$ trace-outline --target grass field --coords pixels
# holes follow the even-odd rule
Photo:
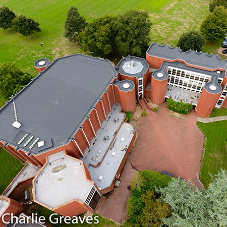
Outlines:
[[[152,42],[163,43],[170,45],[176,45],[179,36],[185,31],[193,29],[198,29],[201,22],[208,12],[208,4],[209,0],[148,0],[121,0],[117,1],[113,0],[95,0],[79,0],[75,1],[71,0],[60,1],[62,0],[49,1],[37,0],[30,1],[26,0],[22,1],[18,0],[4,0],[0,2],[0,7],[5,5],[14,11],[18,15],[24,14],[28,17],[32,17],[34,20],[39,22],[42,32],[36,34],[31,37],[25,37],[9,29],[5,31],[0,28],[0,48],[1,52],[0,59],[0,63],[5,62],[15,62],[17,66],[24,70],[28,71],[34,75],[36,74],[33,64],[37,59],[46,57],[52,60],[65,55],[81,52],[79,46],[70,42],[62,36],[64,32],[64,24],[68,10],[72,5],[76,6],[81,14],[85,17],[88,22],[105,15],[115,15],[131,9],[147,10],[150,14],[153,25],[151,32],[151,36]],[[40,47],[40,42],[44,42],[44,47]]]
[[[2,193],[8,185],[13,179],[21,169],[23,167],[21,163],[7,152],[0,147],[0,158],[1,162],[0,167],[0,194],[2,194]]]
[[[197,122],[197,124],[205,136],[206,140],[204,145],[205,151],[200,170],[201,178],[201,180],[205,187],[207,188],[210,182],[210,174],[214,175],[222,168],[227,170],[227,122],[226,120],[224,121],[205,123]]]
[[[223,108],[219,109],[215,108],[212,110],[211,116],[210,114],[210,118],[222,116],[226,116],[227,114],[227,108]]]
[[[81,223],[75,224],[67,224],[63,223],[53,224],[53,223],[55,220],[54,218],[57,218],[57,220],[61,220],[59,218],[59,216],[54,216],[52,222],[52,226],[54,226],[58,227],[59,225],[60,224],[61,227],[71,227],[75,226],[82,227],[80,226],[87,227],[119,227],[121,227],[112,221],[108,219],[102,217],[102,216],[95,214],[92,216],[98,216],[98,218],[97,218],[99,222],[98,224],[89,224],[85,222],[82,225]],[[33,212],[38,214],[38,216],[44,216],[46,221],[47,221],[46,224],[48,224],[49,219],[50,215],[55,213],[45,208],[40,206],[40,207]]]

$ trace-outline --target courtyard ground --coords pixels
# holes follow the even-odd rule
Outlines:
[[[146,116],[141,118],[139,126],[137,129],[137,138],[123,170],[120,180],[121,181],[120,186],[114,189],[111,193],[107,194],[100,210],[99,214],[121,224],[124,222],[127,214],[127,204],[130,194],[130,192],[127,187],[129,186],[134,174],[136,170],[140,171],[144,169],[149,169],[161,172],[163,170],[172,173],[175,178],[180,176],[185,179],[190,179],[192,180],[199,177],[200,165],[203,151],[204,135],[196,125],[197,117],[193,109],[188,115],[179,118],[178,115],[171,114],[165,103],[161,104],[158,108],[157,114],[150,110],[145,105]]]
[[[142,118],[138,132],[138,136],[129,159],[135,169],[139,170],[145,169],[149,169],[161,172],[163,170],[171,173],[176,177],[180,176],[185,179],[193,179],[199,176],[200,164],[203,152],[204,136],[196,124],[197,118],[193,109],[188,115],[186,115],[181,119],[171,116],[170,117],[170,112],[165,102],[157,108],[159,112],[155,113],[146,107],[147,114],[145,118]]]

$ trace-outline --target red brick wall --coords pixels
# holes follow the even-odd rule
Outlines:
[[[95,131],[96,133],[100,127],[98,120],[98,118],[96,114],[96,111],[93,109],[90,114],[89,117],[90,115],[90,119],[92,124]]]
[[[146,55],[146,60],[150,66],[152,68],[159,69],[161,66],[164,60],[165,61],[170,62],[174,62],[179,61],[177,62],[182,62],[187,66],[188,66],[201,69],[207,70],[213,72],[211,71],[221,70],[219,71],[224,71],[224,70],[220,68],[212,69],[207,68],[199,66],[186,63],[184,60],[180,59],[171,60],[158,57],[154,56],[150,56],[147,52]]]
[[[134,86],[133,90],[127,92],[119,90],[120,99],[120,103],[123,110],[127,112],[128,111],[132,111],[130,112],[134,113],[136,109],[135,94],[135,88]]]
[[[39,67],[35,67],[38,73],[42,72],[45,68],[47,68],[45,65],[44,67],[40,67],[39,69]]]
[[[198,117],[204,118],[209,117],[212,111],[212,110],[216,104],[221,93],[215,94],[209,93],[204,87],[202,91],[202,92],[198,101],[198,103],[195,112]]]
[[[61,215],[66,216],[70,216],[70,217],[78,215],[86,211],[90,211],[93,212],[93,210],[87,206],[82,202],[77,200],[73,200],[75,201],[70,202],[58,207],[58,208],[53,209],[53,211]]]
[[[102,106],[101,101],[98,101],[97,105],[96,103],[96,109],[98,113],[99,118],[102,125],[103,120],[104,122],[105,116],[103,111],[103,107]]]
[[[168,79],[162,80],[162,81],[154,79],[154,77],[151,77],[151,86],[150,99],[152,103],[159,105],[163,103],[165,98],[165,94],[166,92]]]
[[[82,127],[83,125],[83,129],[89,141],[90,142],[95,135],[94,134],[92,128],[88,119],[86,119],[83,124]]]
[[[2,216],[6,213],[12,214],[11,213],[15,216],[20,214],[21,213],[25,211],[25,209],[21,206],[19,202],[16,201],[11,199],[4,196],[0,196],[0,199],[4,200],[9,201],[8,207],[5,210],[0,216],[0,227],[4,227],[5,225],[2,221]],[[5,216],[4,220],[7,221],[11,220],[10,219],[10,216]]]
[[[143,81],[143,85],[144,89],[144,91],[147,85],[151,80],[151,73],[149,73],[149,67],[148,69],[144,75]]]
[[[15,189],[14,189],[8,197],[12,199],[13,199],[17,200],[22,194],[27,187],[32,185],[32,180],[35,178],[33,177],[29,179],[18,184]]]

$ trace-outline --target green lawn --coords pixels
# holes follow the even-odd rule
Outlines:
[[[211,114],[210,117],[210,118],[222,116],[226,116],[227,114],[227,108],[224,108],[224,107],[220,109],[215,108],[213,109]]]
[[[2,194],[2,193],[8,185],[22,168],[23,166],[21,163],[7,152],[0,147],[0,158],[1,162],[0,167],[0,194]]]
[[[222,168],[227,170],[227,120],[223,121],[219,121],[217,122],[205,123],[197,122],[197,124],[205,136],[206,138],[204,146],[205,150],[205,151],[200,170],[201,180],[205,187],[206,188],[207,188],[210,182],[210,174],[214,175],[215,174]]]
[[[118,225],[112,221],[111,221],[108,219],[102,217],[102,216],[95,214],[92,216],[97,216],[99,217],[95,219],[98,219],[99,223],[97,224],[89,224],[84,222],[82,225],[81,223],[75,224],[70,224],[60,223],[55,225],[53,222],[57,219],[53,219],[56,218],[58,219],[56,220],[60,220],[59,217],[59,215],[57,216],[54,215],[53,217],[55,217],[50,221],[49,219],[50,215],[54,213],[46,208],[40,206],[40,207],[33,212],[38,214],[38,216],[44,216],[46,221],[47,221],[46,224],[51,223],[52,221],[52,225],[58,227],[58,226],[65,227],[70,227],[77,226],[82,227],[80,226],[87,227],[119,227],[119,225]]]
[[[102,0],[77,0],[76,2],[72,0],[67,0],[63,1],[59,0],[51,1],[36,0],[30,1],[26,0],[22,1],[18,0],[4,0],[0,2],[0,7],[5,5],[14,11],[18,15],[24,14],[28,17],[32,17],[34,20],[39,22],[42,32],[36,34],[31,37],[25,37],[9,29],[5,31],[0,28],[0,48],[1,52],[0,59],[0,63],[5,62],[15,62],[17,66],[24,70],[28,71],[34,75],[36,74],[33,64],[38,58],[48,57],[51,61],[56,58],[75,53],[81,52],[79,46],[70,42],[62,36],[64,32],[64,24],[68,9],[73,5],[77,7],[79,11],[89,22],[96,18],[106,15],[115,15],[131,9],[147,10],[150,14],[153,25],[151,32],[151,36],[152,42],[163,43],[170,45],[176,45],[178,38],[182,33],[191,29],[198,29],[201,22],[208,12],[208,0],[151,0],[118,0],[120,1],[110,0],[106,1]],[[115,61],[116,57],[112,57],[116,64],[119,59]],[[43,47],[40,46],[40,42],[44,43]]]

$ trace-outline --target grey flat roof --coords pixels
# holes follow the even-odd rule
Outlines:
[[[133,89],[135,86],[134,82],[126,79],[127,80],[120,81],[116,80],[115,79],[114,84],[117,85],[120,90],[128,92],[129,91],[133,90]]]
[[[118,65],[116,67],[116,71],[119,73],[133,77],[142,78],[144,77],[144,75],[148,69],[149,68],[149,64],[147,63],[145,59],[138,57],[132,56],[129,56],[125,57],[119,61]],[[143,68],[141,72],[135,73],[134,74],[126,72],[123,68],[124,64],[128,62],[128,63],[130,62],[133,61],[141,63],[143,66]]]
[[[86,180],[84,173],[85,173],[82,164],[80,160],[69,157],[65,155],[63,151],[55,154],[47,157],[48,161],[40,173],[35,179],[35,189],[36,201],[37,201],[48,206],[48,207],[55,208],[68,202],[72,201],[76,199],[85,202],[86,199],[93,185],[91,181]]]
[[[206,53],[201,52],[199,53],[195,51],[191,50],[186,52],[184,52],[177,47],[172,47],[155,43],[152,43],[148,49],[147,52],[150,56],[154,56],[171,60],[180,59],[184,60],[188,63],[193,65],[198,66],[204,67],[212,69],[220,68],[225,69],[227,61],[221,60],[218,56],[214,55],[209,55]]]
[[[99,131],[95,139],[95,144],[91,143],[91,148],[90,146],[89,152],[85,152],[85,156],[80,159],[84,162],[90,173],[92,181],[95,182],[99,189],[102,190],[110,187],[113,181],[125,155],[128,147],[134,135],[134,129],[132,125],[125,122],[121,123],[124,119],[124,114],[120,112],[121,108],[120,104],[114,104],[112,110],[108,114],[106,120],[103,122],[102,127]],[[104,141],[105,136],[109,137],[109,141]],[[97,166],[99,162],[101,165]],[[115,119],[119,119],[116,122]],[[95,166],[88,165],[90,164]]]
[[[24,181],[32,177],[36,176],[36,175],[39,171],[42,168],[34,166],[28,163],[23,169],[10,184],[6,191],[2,194],[5,196],[9,196],[10,194],[15,188],[18,184],[19,183]]]
[[[18,129],[12,126],[15,120],[13,104],[12,100],[0,109],[0,140],[8,143],[34,154],[48,150],[48,149],[61,146],[67,143],[81,125],[99,99],[114,79],[117,73],[111,62],[107,60],[92,57],[79,54],[75,54],[67,57],[60,58],[55,61],[18,94],[14,97],[17,111],[18,119],[22,126]],[[38,149],[37,142],[31,150],[29,147],[37,138],[44,141],[44,146]],[[25,134],[29,134],[21,144],[17,144]],[[35,136],[27,146],[23,146],[31,136]]]
[[[0,196],[0,215],[3,213],[9,204],[8,199],[4,198],[5,197]]]

